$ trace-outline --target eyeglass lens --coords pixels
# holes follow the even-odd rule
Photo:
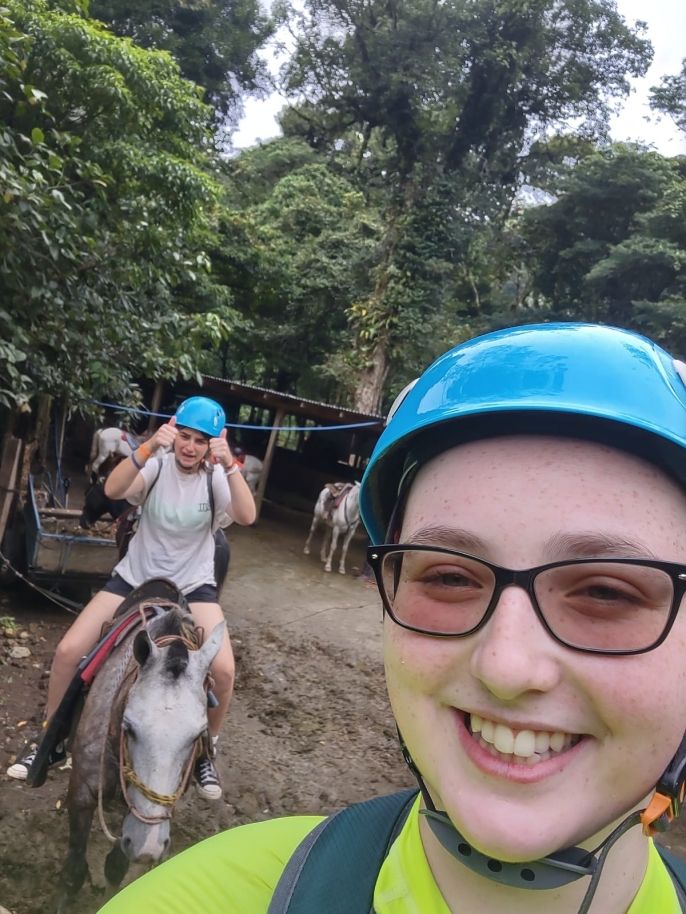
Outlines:
[[[533,590],[538,609],[555,636],[570,646],[595,650],[640,650],[653,644],[662,634],[669,619],[674,593],[673,581],[666,571],[642,564],[626,564],[610,561],[565,564],[542,570],[534,578]],[[385,554],[381,568],[382,583],[392,615],[398,623],[429,634],[465,634],[478,626],[490,606],[496,587],[496,575],[490,567],[473,558],[437,551],[406,550]]]

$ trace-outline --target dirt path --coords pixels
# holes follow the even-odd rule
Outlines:
[[[300,514],[266,514],[254,528],[233,528],[230,532],[233,553],[230,573],[222,598],[233,639],[237,661],[237,688],[218,760],[225,787],[223,802],[209,804],[189,792],[176,813],[173,831],[174,852],[230,825],[291,813],[326,812],[352,801],[412,784],[397,748],[395,730],[385,696],[382,673],[380,612],[375,591],[353,575],[324,574],[317,557],[301,554],[309,520]],[[0,774],[0,905],[13,914],[49,914],[53,909],[54,891],[67,840],[67,823],[63,807],[68,773],[56,770],[42,789],[32,791]],[[0,639],[0,731],[2,772],[28,729],[39,720],[52,650],[71,617],[26,591],[0,592],[0,616],[14,615],[26,637],[10,641]],[[89,855],[93,883],[84,887],[72,914],[94,914],[106,898],[101,864],[110,845],[94,828]],[[686,830],[680,822],[668,835],[667,843],[686,852]],[[349,571],[361,570],[364,541],[355,542],[348,559]],[[27,646],[32,654],[23,660],[9,658],[12,646]]]
[[[301,554],[309,520],[296,512],[271,516],[266,512],[254,528],[231,528],[232,563],[222,599],[232,635],[237,661],[237,690],[221,745],[219,764],[225,787],[223,803],[207,804],[190,791],[177,810],[173,831],[174,852],[232,824],[298,812],[325,812],[355,800],[410,784],[400,757],[384,690],[380,654],[380,612],[375,591],[353,575],[324,574],[317,556]],[[54,889],[66,848],[67,824],[64,808],[68,772],[56,770],[42,789],[32,790],[0,774],[0,904],[14,914],[48,914],[53,908]],[[22,734],[37,722],[44,698],[47,672],[54,647],[71,617],[27,591],[0,591],[0,616],[14,615],[26,638],[0,641],[0,731],[2,772],[22,741]],[[72,914],[93,914],[106,898],[101,864],[110,846],[94,827],[89,854],[93,884],[83,889]],[[362,568],[364,540],[354,543],[348,558],[349,572]],[[9,659],[9,651],[16,645],[27,646],[32,654],[24,659]]]

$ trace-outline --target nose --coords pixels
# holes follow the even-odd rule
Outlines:
[[[476,640],[471,657],[471,672],[494,695],[502,701],[511,701],[528,692],[548,692],[559,682],[561,673],[559,661],[559,648],[543,627],[535,612],[528,594],[519,586],[508,586],[502,592],[494,612],[485,626],[473,636]]]

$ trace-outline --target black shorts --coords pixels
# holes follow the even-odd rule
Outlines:
[[[218,603],[217,589],[215,585],[209,584],[204,584],[184,596],[189,603]],[[115,594],[124,597],[128,596],[135,587],[129,584],[116,572],[112,576],[102,589],[103,591]]]

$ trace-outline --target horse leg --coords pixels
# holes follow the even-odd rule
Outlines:
[[[119,887],[129,868],[129,859],[121,848],[120,844],[118,841],[107,855],[104,868],[105,875],[108,885],[114,888]]]
[[[327,525],[325,529],[324,534],[322,540],[320,551],[320,559],[323,563],[326,561],[332,534],[332,528]]]
[[[313,536],[317,528],[319,521],[319,519],[316,514],[313,517],[313,518],[308,536],[303,550],[304,554],[309,555],[310,553],[310,547]]]
[[[106,456],[100,452],[98,454],[92,462],[90,466],[91,466],[90,474],[92,480],[97,480],[99,468],[106,458]]]
[[[86,856],[86,852],[94,810],[92,806],[69,806],[69,834],[68,853],[61,872],[61,892],[57,909],[58,914],[63,914],[79,892],[89,872]]]
[[[343,541],[339,567],[339,574],[345,574],[345,562],[349,545],[357,527],[357,524],[353,524],[348,530]]]
[[[339,534],[339,527],[333,525],[331,533],[331,543],[325,563],[324,569],[327,573],[332,571],[332,558],[337,545]]]

